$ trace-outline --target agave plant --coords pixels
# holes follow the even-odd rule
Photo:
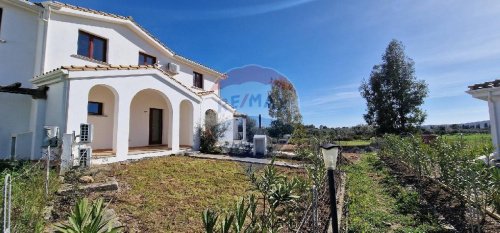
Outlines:
[[[205,230],[206,233],[213,233],[217,231],[216,226],[218,218],[218,214],[215,211],[208,209],[202,213],[202,218]]]
[[[112,219],[107,219],[103,218],[105,208],[103,205],[103,200],[99,199],[91,204],[88,203],[90,202],[85,198],[78,201],[75,207],[72,211],[68,219],[69,223],[65,224],[55,225],[56,233],[117,233],[122,231],[122,226],[114,227],[111,224]]]

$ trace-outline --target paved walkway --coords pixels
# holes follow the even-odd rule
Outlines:
[[[223,160],[234,161],[250,163],[255,164],[264,164],[266,165],[271,163],[271,159],[249,158],[251,157],[237,157],[222,155],[207,154],[197,153],[198,154],[191,153],[193,154],[188,154],[188,156],[196,158],[212,159]],[[304,168],[304,166],[300,164],[288,163],[289,162],[280,161],[276,161],[273,163],[277,166],[293,168]]]

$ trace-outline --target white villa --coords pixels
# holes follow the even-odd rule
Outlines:
[[[221,121],[228,123],[228,130],[222,140],[231,143],[237,134],[235,124],[241,116],[228,104],[219,97],[219,81],[227,77],[222,73],[177,54],[139,25],[131,18],[52,1],[37,3],[21,0],[0,0],[0,159],[39,159],[42,155],[45,126],[58,127],[60,136],[79,132],[81,123],[93,124],[93,139],[91,146],[95,155],[101,154],[109,157],[106,161],[111,162],[170,153],[178,153],[186,149],[199,149],[199,137],[196,132],[197,127],[202,126],[206,116],[215,116]]]

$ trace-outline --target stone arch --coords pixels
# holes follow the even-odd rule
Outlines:
[[[141,147],[155,145],[165,145],[172,146],[172,114],[172,106],[169,98],[163,92],[153,89],[143,89],[135,94],[130,105],[130,112],[129,147]]]
[[[96,150],[103,149],[107,150],[111,149],[116,152],[117,137],[116,132],[117,134],[116,126],[118,114],[118,98],[119,100],[118,92],[112,87],[107,85],[99,84],[94,86],[89,90],[87,110],[87,122],[93,125],[93,140],[91,144],[92,148]]]

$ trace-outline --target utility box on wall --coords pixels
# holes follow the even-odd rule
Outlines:
[[[266,156],[267,154],[267,135],[254,135],[253,142],[253,155],[256,157]]]
[[[57,147],[58,145],[59,131],[59,127],[57,126],[45,126],[44,129],[44,135],[43,146],[45,147],[49,146],[53,147]]]

